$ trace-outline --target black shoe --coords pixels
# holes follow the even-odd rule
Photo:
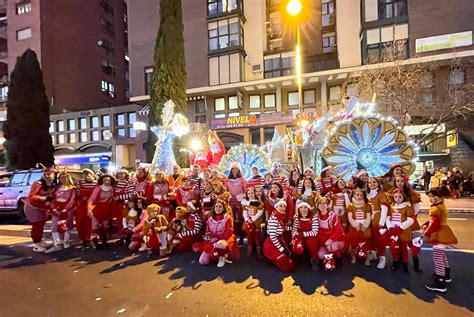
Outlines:
[[[90,243],[91,247],[95,250],[99,248],[98,238],[96,237],[95,237],[91,239]]]
[[[449,267],[445,267],[445,273],[444,282],[447,283],[451,283],[452,281],[450,274],[450,269]]]
[[[402,267],[404,272],[406,273],[410,273],[408,266],[408,263],[402,263]]]
[[[335,260],[336,269],[342,269],[343,264],[342,263],[342,258],[340,257],[336,257]]]
[[[433,279],[433,282],[425,285],[425,287],[429,290],[444,293],[447,291],[444,280],[440,277],[436,275],[435,276]]]
[[[419,257],[413,257],[413,259],[414,271],[418,273],[420,273],[423,271],[420,269],[419,262]]]
[[[311,263],[312,267],[312,271],[316,272],[319,271],[319,260],[313,260],[312,258]]]
[[[393,261],[392,264],[391,269],[392,271],[396,271],[399,270],[400,266],[400,262],[398,261]]]

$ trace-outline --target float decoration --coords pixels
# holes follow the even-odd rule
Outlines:
[[[202,150],[200,149],[196,151],[186,151],[191,154],[189,159],[190,161],[190,166],[199,165],[203,169],[209,167],[214,168],[218,167],[222,158],[226,154],[225,148],[223,143],[220,139],[215,131],[209,129],[208,133],[207,144]]]
[[[404,131],[396,123],[393,119],[376,116],[369,116],[367,117],[356,117],[349,120],[344,120],[334,127],[326,139],[326,143],[322,149],[321,153],[326,162],[330,165],[334,167],[334,173],[342,177],[347,180],[351,176],[356,174],[361,169],[366,169],[370,176],[379,176],[385,174],[393,164],[400,164],[409,175],[415,170],[416,150],[414,143],[410,140]]]
[[[264,151],[258,146],[251,144],[240,144],[240,145],[232,147],[223,157],[219,165],[219,169],[224,176],[229,176],[231,166],[235,163],[238,163],[241,167],[242,176],[248,179],[252,177],[252,167],[257,166],[261,174],[263,174],[271,169],[271,160],[268,154]]]

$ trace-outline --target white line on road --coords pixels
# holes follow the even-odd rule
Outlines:
[[[448,220],[453,221],[466,221],[469,219],[465,218],[447,218]]]
[[[446,252],[455,252],[470,253],[474,254],[474,250],[464,249],[445,249]],[[433,249],[432,247],[422,247],[421,250],[430,251],[434,250]]]

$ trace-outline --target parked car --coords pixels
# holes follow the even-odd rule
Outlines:
[[[7,182],[0,183],[0,212],[15,212],[19,217],[24,217],[24,201],[28,194],[31,186],[33,182],[39,180],[43,173],[43,169],[31,169],[29,170],[19,170],[12,173],[8,174]],[[81,171],[76,170],[68,171],[68,172],[76,183],[81,177]],[[1,177],[3,180],[3,174]]]

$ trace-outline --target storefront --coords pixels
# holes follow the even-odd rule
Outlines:
[[[82,154],[62,155],[55,155],[55,165],[75,169],[81,169],[88,168],[97,171],[104,167],[106,168],[110,168],[110,162],[112,154],[111,152],[105,152],[101,153]]]

